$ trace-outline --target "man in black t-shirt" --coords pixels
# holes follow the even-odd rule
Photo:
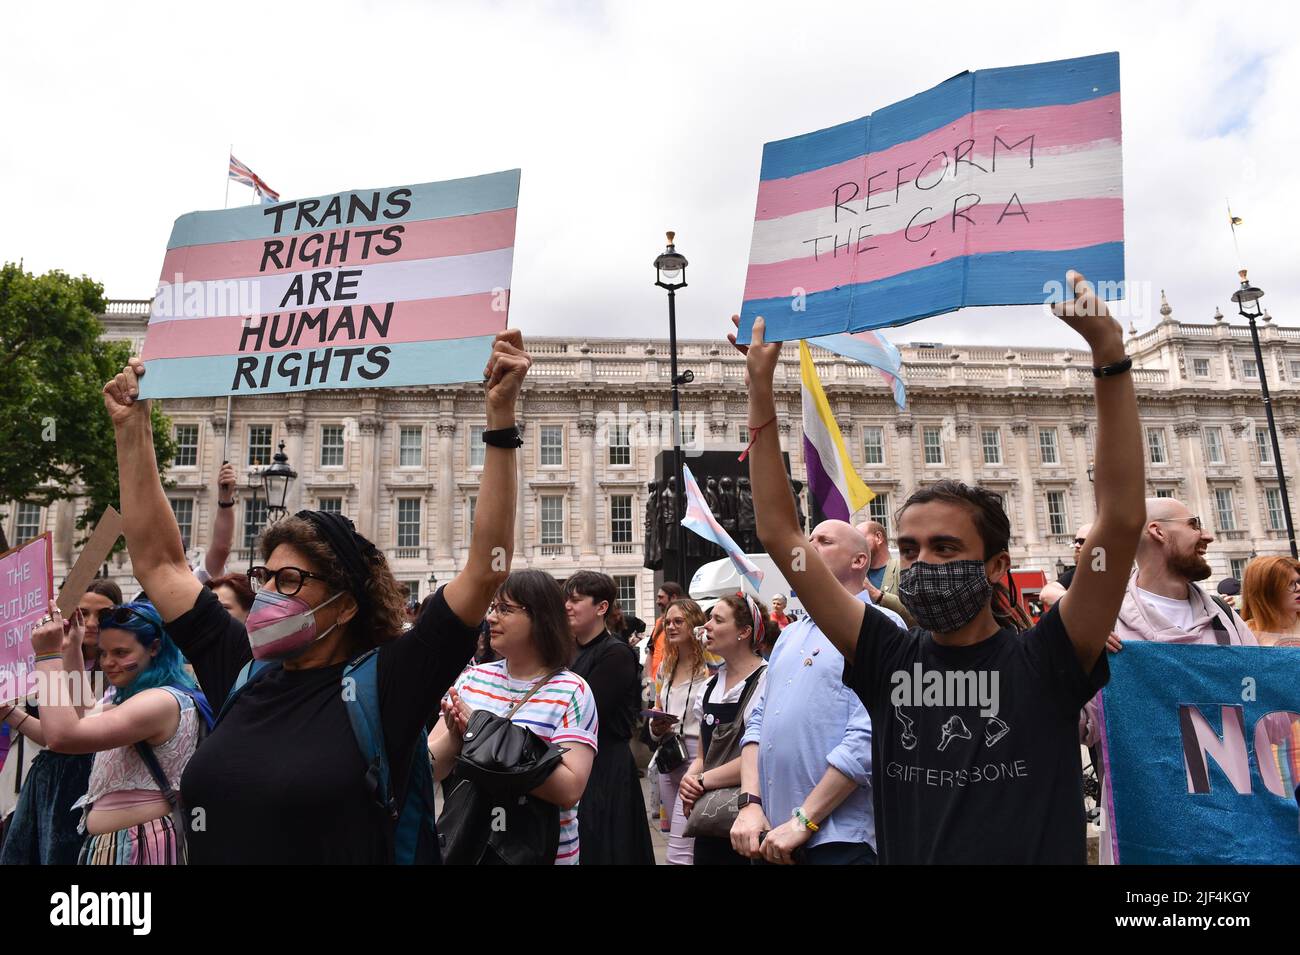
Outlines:
[[[1069,273],[1066,285],[1074,294],[1053,309],[1091,345],[1096,380],[1098,513],[1086,545],[1089,555],[1103,549],[1105,570],[1092,561],[1079,565],[1070,589],[1036,627],[1019,633],[1011,625],[1009,598],[1002,583],[1010,571],[1010,524],[997,495],[953,481],[942,481],[910,496],[899,515],[900,596],[919,624],[906,633],[844,591],[801,534],[787,487],[776,428],[772,380],[781,345],[763,343],[764,320],[756,319],[747,356],[751,435],[750,470],[761,542],[818,626],[846,658],[845,679],[870,712],[873,726],[873,796],[881,863],[1082,863],[1087,861],[1078,732],[1078,710],[1109,677],[1104,648],[1121,603],[1145,513],[1142,442],[1134,391],[1120,328],[1080,275]]]

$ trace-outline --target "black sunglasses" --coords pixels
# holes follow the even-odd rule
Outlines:
[[[329,586],[336,586],[326,577],[294,567],[283,567],[273,570],[263,566],[254,566],[249,569],[248,574],[251,588],[255,593],[274,581],[276,591],[283,596],[294,596],[298,594],[307,579],[316,579]]]

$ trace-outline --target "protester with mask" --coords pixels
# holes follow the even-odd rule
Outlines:
[[[1300,562],[1288,556],[1259,557],[1247,565],[1243,580],[1241,617],[1250,628],[1261,646],[1300,646]]]
[[[914,626],[915,622],[899,597],[898,591],[900,571],[900,560],[890,556],[886,529],[880,522],[872,520],[858,525],[857,530],[866,537],[870,548],[870,561],[864,586],[874,605],[890,610],[902,618],[906,627]]]
[[[1085,863],[1086,835],[1078,738],[1078,710],[1109,678],[1105,644],[1124,595],[1125,578],[1143,523],[1143,449],[1135,395],[1121,330],[1080,275],[1071,272],[1066,281],[1071,294],[1053,310],[1085,338],[1092,350],[1097,414],[1096,468],[1099,509],[1087,546],[1105,548],[1109,573],[1081,564],[1066,596],[1033,628],[1020,633],[999,619],[995,591],[1010,572],[1010,524],[999,498],[985,490],[945,480],[913,493],[898,515],[897,538],[901,561],[900,596],[918,623],[908,634],[847,592],[801,536],[781,457],[772,380],[781,345],[764,343],[764,321],[756,320],[747,354],[751,438],[750,469],[760,539],[818,627],[849,662],[844,679],[870,711],[873,729],[873,793],[880,859],[885,864],[960,863]],[[926,689],[941,686],[939,705]]]
[[[695,631],[705,624],[705,614],[697,603],[689,598],[678,598],[669,605],[663,615],[667,647],[664,662],[655,682],[659,688],[654,708],[677,718],[661,717],[651,720],[649,728],[652,741],[657,746],[672,746],[671,736],[681,740],[685,755],[684,762],[667,772],[660,771],[657,779],[661,802],[669,815],[666,861],[671,865],[689,865],[693,863],[694,840],[684,835],[686,820],[679,792],[681,781],[699,752],[700,726],[696,707],[710,678],[702,644]]]
[[[516,398],[530,362],[517,330],[498,333],[485,373],[486,453],[479,507],[464,569],[445,586],[411,630],[400,636],[403,610],[397,583],[382,552],[354,530],[350,520],[329,512],[303,511],[269,525],[259,541],[264,564],[249,574],[260,589],[246,624],[236,621],[188,570],[179,533],[156,470],[148,401],[137,400],[144,364],[135,358],[105,389],[105,402],[116,431],[123,520],[134,571],[165,619],[169,632],[193,664],[201,686],[219,708],[250,660],[273,661],[241,690],[187,769],[181,786],[185,804],[204,808],[205,827],[190,834],[191,861],[198,863],[390,863],[395,851],[394,814],[376,804],[341,690],[346,665],[376,646],[379,700],[393,796],[401,806],[417,752],[424,752],[424,726],[471,655],[484,613],[506,576],[514,539]]]
[[[566,751],[560,764],[532,795],[559,808],[560,835],[554,864],[578,865],[582,856],[579,831],[580,802],[590,777],[597,744],[598,722],[596,703],[587,682],[568,669],[577,649],[566,616],[563,592],[554,578],[540,570],[515,571],[506,580],[486,613],[492,647],[500,656],[496,661],[466,668],[442,705],[444,718],[431,733],[428,744],[436,779],[444,780],[453,770],[472,711],[482,709],[506,717]],[[513,704],[530,693],[519,708]]]
[[[743,736],[744,728],[762,699],[767,673],[766,663],[758,653],[759,633],[765,624],[766,612],[762,604],[748,595],[736,594],[721,597],[709,613],[705,626],[707,650],[721,657],[723,662],[707,683],[695,706],[695,717],[700,725],[700,749],[679,786],[685,816],[689,820],[694,804],[708,791],[738,786],[741,782],[741,755],[720,763],[717,753],[710,758],[710,746],[725,731],[731,739],[738,733]],[[750,860],[733,850],[729,836],[697,836],[694,841],[693,865],[746,865]]]
[[[579,648],[571,669],[589,684],[596,702],[600,726],[598,748],[579,822],[583,849],[582,865],[637,864],[653,865],[655,860],[647,822],[646,808],[637,767],[629,744],[641,710],[641,683],[638,657],[628,645],[613,635],[622,627],[622,614],[617,602],[617,586],[610,576],[594,571],[579,571],[564,582],[565,602],[569,625]]]
[[[95,753],[86,794],[75,804],[84,807],[84,827],[88,835],[77,861],[94,865],[161,865],[185,863],[184,834],[176,831],[171,798],[200,738],[200,727],[208,721],[208,705],[185,670],[183,657],[165,632],[157,612],[148,603],[133,603],[100,611],[98,640],[103,673],[114,689],[109,706],[85,700],[77,689],[69,693],[63,675],[85,676],[80,654],[84,617],[79,611],[73,620],[65,621],[53,600],[49,613],[31,634],[38,672],[46,677],[39,683],[41,715],[24,721],[20,731],[58,753]],[[139,748],[144,743],[168,785],[163,790]]]
[[[0,865],[32,864],[51,865],[75,865],[83,841],[74,804],[86,794],[94,759],[93,754],[55,752],[47,748],[38,753],[32,761],[24,782],[0,852]],[[83,691],[86,700],[93,696],[99,669],[99,631],[98,612],[122,603],[122,593],[117,584],[107,578],[92,581],[76,608],[83,622],[80,652],[69,643],[64,656],[64,671],[75,672],[78,659],[82,660],[88,679]],[[3,722],[10,726],[11,738],[21,736],[34,744],[38,741],[26,735],[34,732],[33,720],[39,720],[38,707],[5,707]],[[9,759],[18,762],[21,755],[19,744],[12,744]]]

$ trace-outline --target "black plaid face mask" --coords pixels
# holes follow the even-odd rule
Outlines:
[[[991,599],[992,588],[982,560],[958,560],[940,564],[916,562],[900,573],[899,598],[923,629],[944,633],[957,630],[971,621]]]

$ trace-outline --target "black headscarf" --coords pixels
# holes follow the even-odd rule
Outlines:
[[[349,591],[357,601],[359,615],[370,613],[370,603],[367,585],[369,581],[371,560],[377,552],[375,545],[357,532],[352,521],[343,515],[331,512],[302,510],[294,515],[309,522],[328,545],[336,557]]]

